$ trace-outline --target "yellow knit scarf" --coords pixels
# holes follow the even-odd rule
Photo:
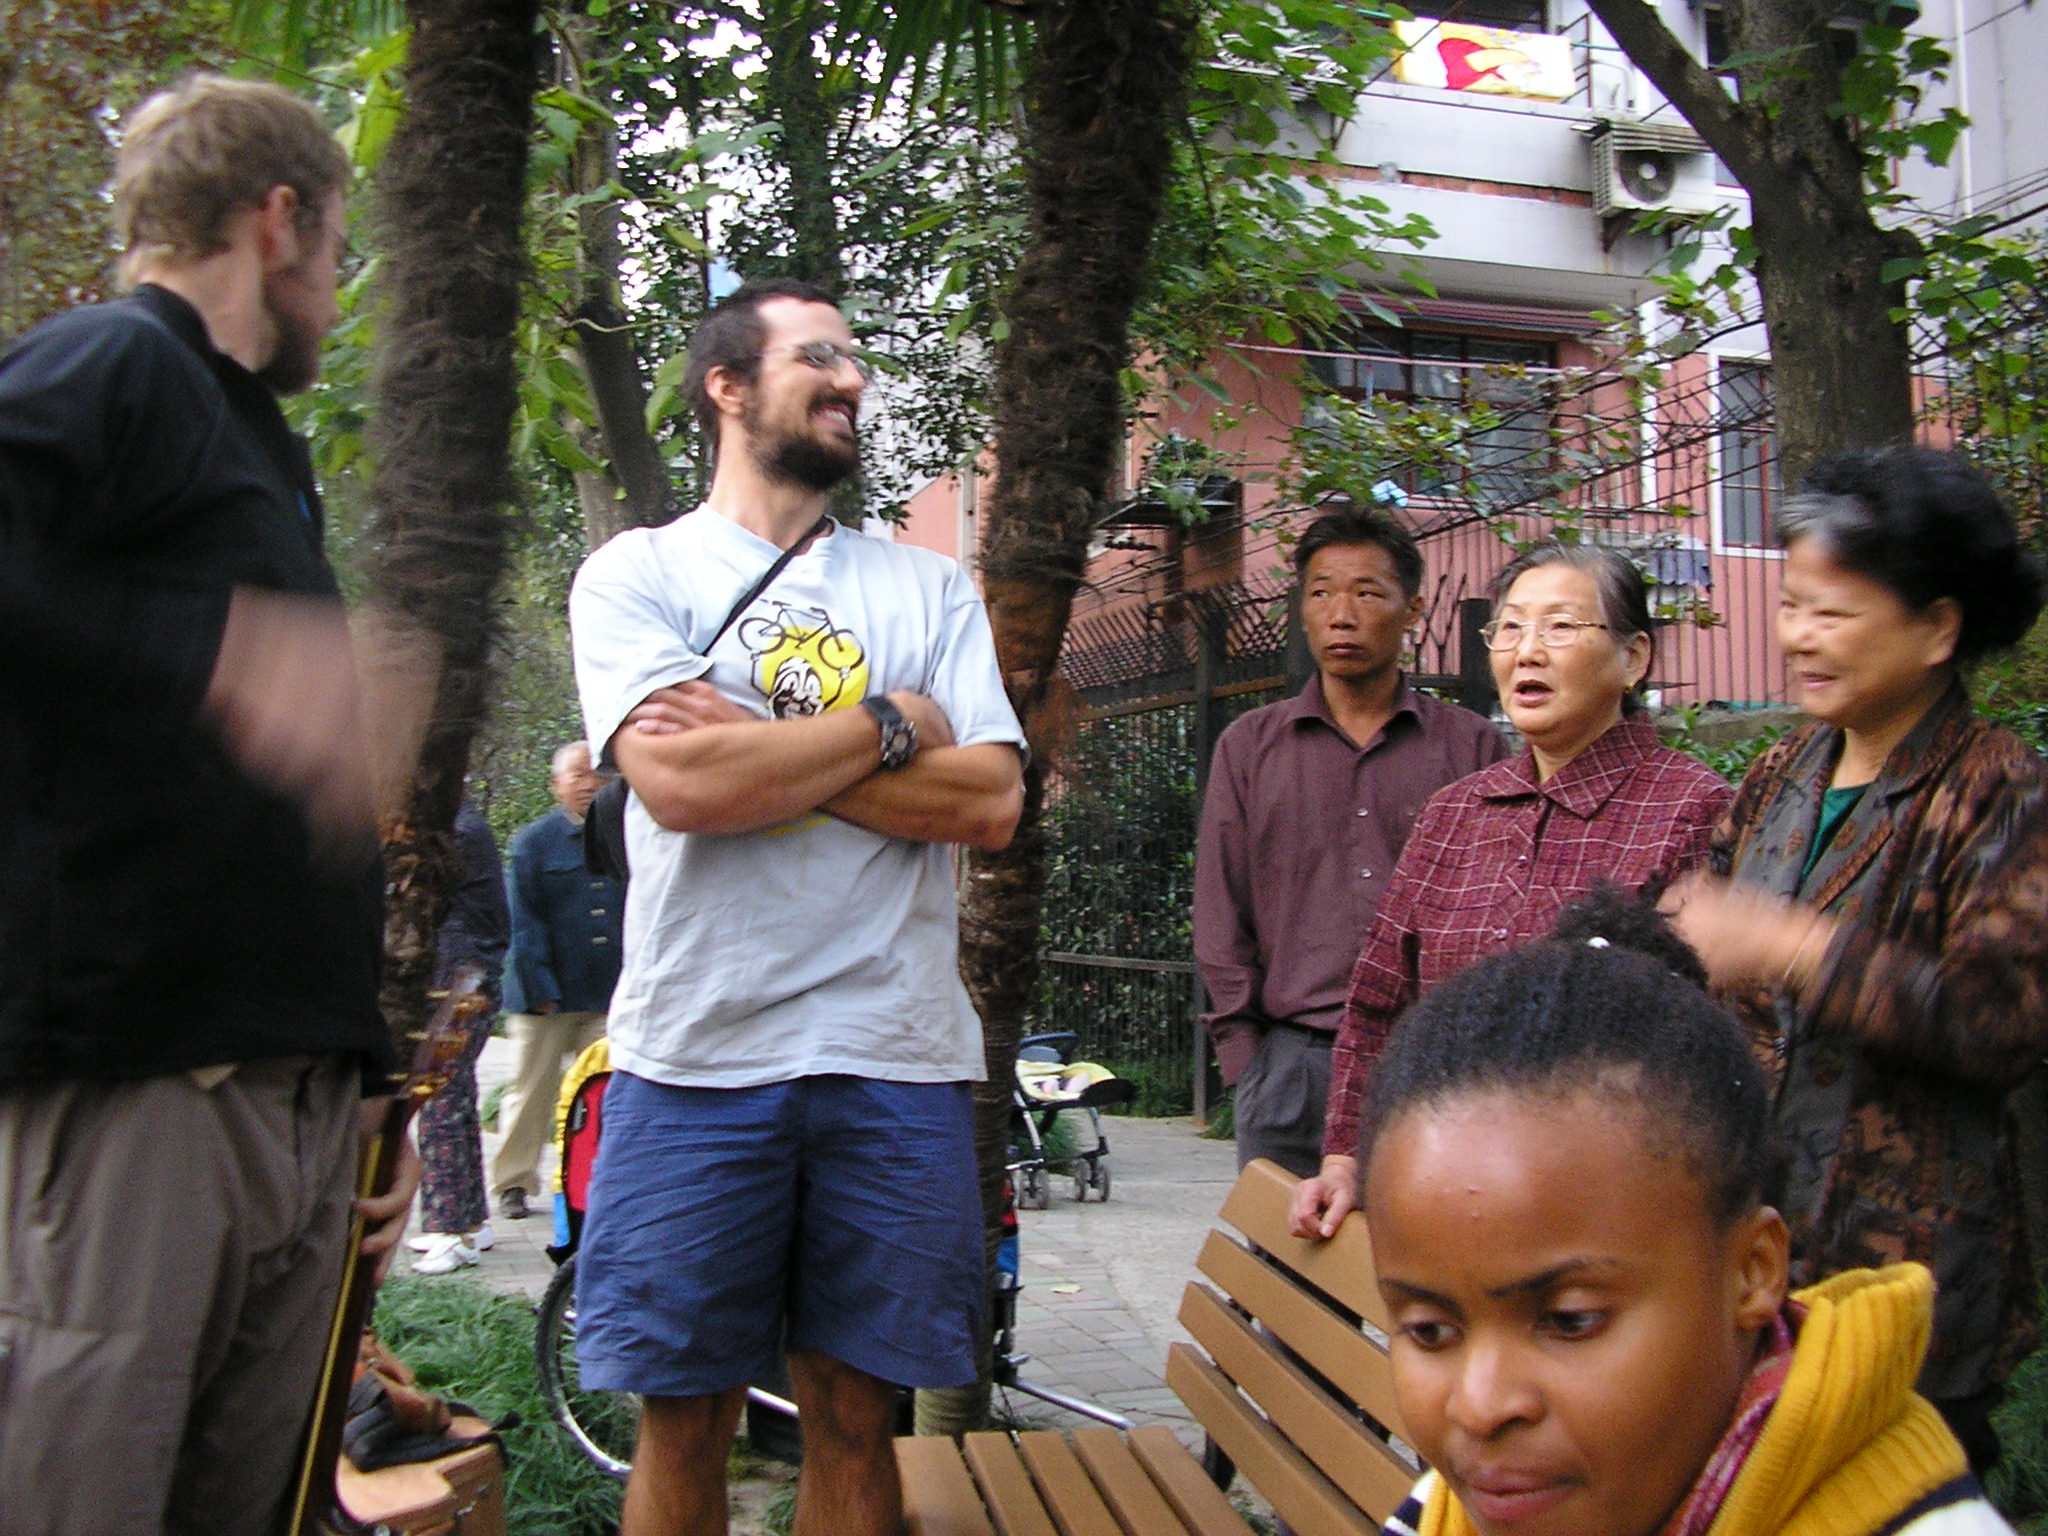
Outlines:
[[[1807,1309],[1784,1390],[1710,1529],[1710,1536],[1868,1536],[1920,1499],[1966,1473],[1967,1459],[1935,1409],[1912,1390],[1931,1331],[1933,1282],[1924,1266],[1903,1264],[1839,1274],[1795,1296]],[[1432,1478],[1420,1536],[1477,1536],[1476,1530],[1441,1478]]]

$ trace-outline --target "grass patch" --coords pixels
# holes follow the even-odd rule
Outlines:
[[[506,1431],[508,1536],[613,1536],[619,1521],[621,1488],[586,1462],[554,1425],[540,1399],[533,1355],[534,1314],[525,1299],[498,1295],[473,1280],[456,1277],[419,1277],[399,1272],[388,1279],[379,1294],[374,1325],[385,1344],[416,1373],[423,1387],[467,1403],[492,1422],[516,1412],[520,1424]]]
[[[1218,1141],[1235,1141],[1234,1090],[1226,1088],[1210,1106],[1208,1119],[1202,1131],[1203,1138]]]
[[[793,1482],[777,1490],[764,1507],[762,1513],[763,1524],[771,1536],[791,1536],[796,1508],[796,1487]]]

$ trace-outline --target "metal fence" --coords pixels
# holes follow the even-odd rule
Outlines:
[[[1284,695],[1289,666],[1283,535],[1226,521],[1209,529],[1165,535],[1157,552],[1131,559],[1096,585],[1107,606],[1074,621],[1062,667],[1082,706],[1047,802],[1050,866],[1039,1028],[1075,1030],[1089,1055],[1139,1080],[1152,1107],[1208,1108],[1207,1043],[1198,1038],[1199,986],[1192,961],[1192,876],[1200,791],[1214,737],[1236,714]],[[1418,474],[1409,510],[1432,569],[1414,666],[1429,682],[1453,692],[1474,653],[1470,633],[1505,544],[1472,536],[1490,528],[1529,538],[1562,509],[1589,535],[1629,548],[1657,584],[1667,616],[1657,679],[1694,697],[1763,702],[1783,696],[1774,660],[1725,621],[1738,610],[1754,621],[1775,606],[1776,565],[1765,549],[1775,484],[1768,377],[1750,365],[1722,363],[1643,396],[1596,372],[1545,382],[1543,444],[1520,466],[1491,465],[1481,493],[1435,494]],[[2002,311],[1967,337],[1922,335],[1918,356],[1926,437],[1961,447],[1993,474],[2038,538],[2048,505],[2048,427],[2039,414],[2048,361],[2048,295],[2028,290],[2006,295]],[[1227,539],[1238,578],[1200,591],[1183,591],[1185,566],[1215,559],[1197,546]]]
[[[1184,599],[1170,619],[1107,615],[1079,620],[1070,636],[1065,673],[1081,698],[1075,734],[1050,786],[1046,814],[1049,850],[1041,1005],[1035,1028],[1076,1032],[1086,1054],[1138,1083],[1143,1108],[1208,1115],[1208,1050],[1197,1024],[1201,996],[1192,955],[1191,914],[1194,853],[1201,784],[1215,735],[1240,713],[1281,697],[1285,689],[1284,591],[1240,587]]]

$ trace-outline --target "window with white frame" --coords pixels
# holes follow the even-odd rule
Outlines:
[[[1400,475],[1403,490],[1424,495],[1461,492],[1484,504],[1509,504],[1530,495],[1535,477],[1550,469],[1551,419],[1541,403],[1542,381],[1555,372],[1555,347],[1551,342],[1359,327],[1321,344],[1307,359],[1313,376],[1336,394],[1367,405],[1382,401],[1432,405],[1448,411],[1488,407],[1495,424],[1470,432],[1463,444],[1470,473],[1458,480],[1425,471]]]
[[[1769,363],[1722,359],[1717,366],[1715,392],[1720,498],[1720,538],[1723,548],[1772,548],[1771,519],[1782,490],[1775,440],[1772,378]]]

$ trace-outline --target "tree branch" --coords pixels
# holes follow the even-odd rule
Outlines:
[[[1753,189],[1769,175],[1767,141],[1756,110],[1732,99],[1720,80],[1706,69],[1665,25],[1655,7],[1645,0],[1588,0],[1588,5],[1631,60],[1697,131],[1746,189]]]

